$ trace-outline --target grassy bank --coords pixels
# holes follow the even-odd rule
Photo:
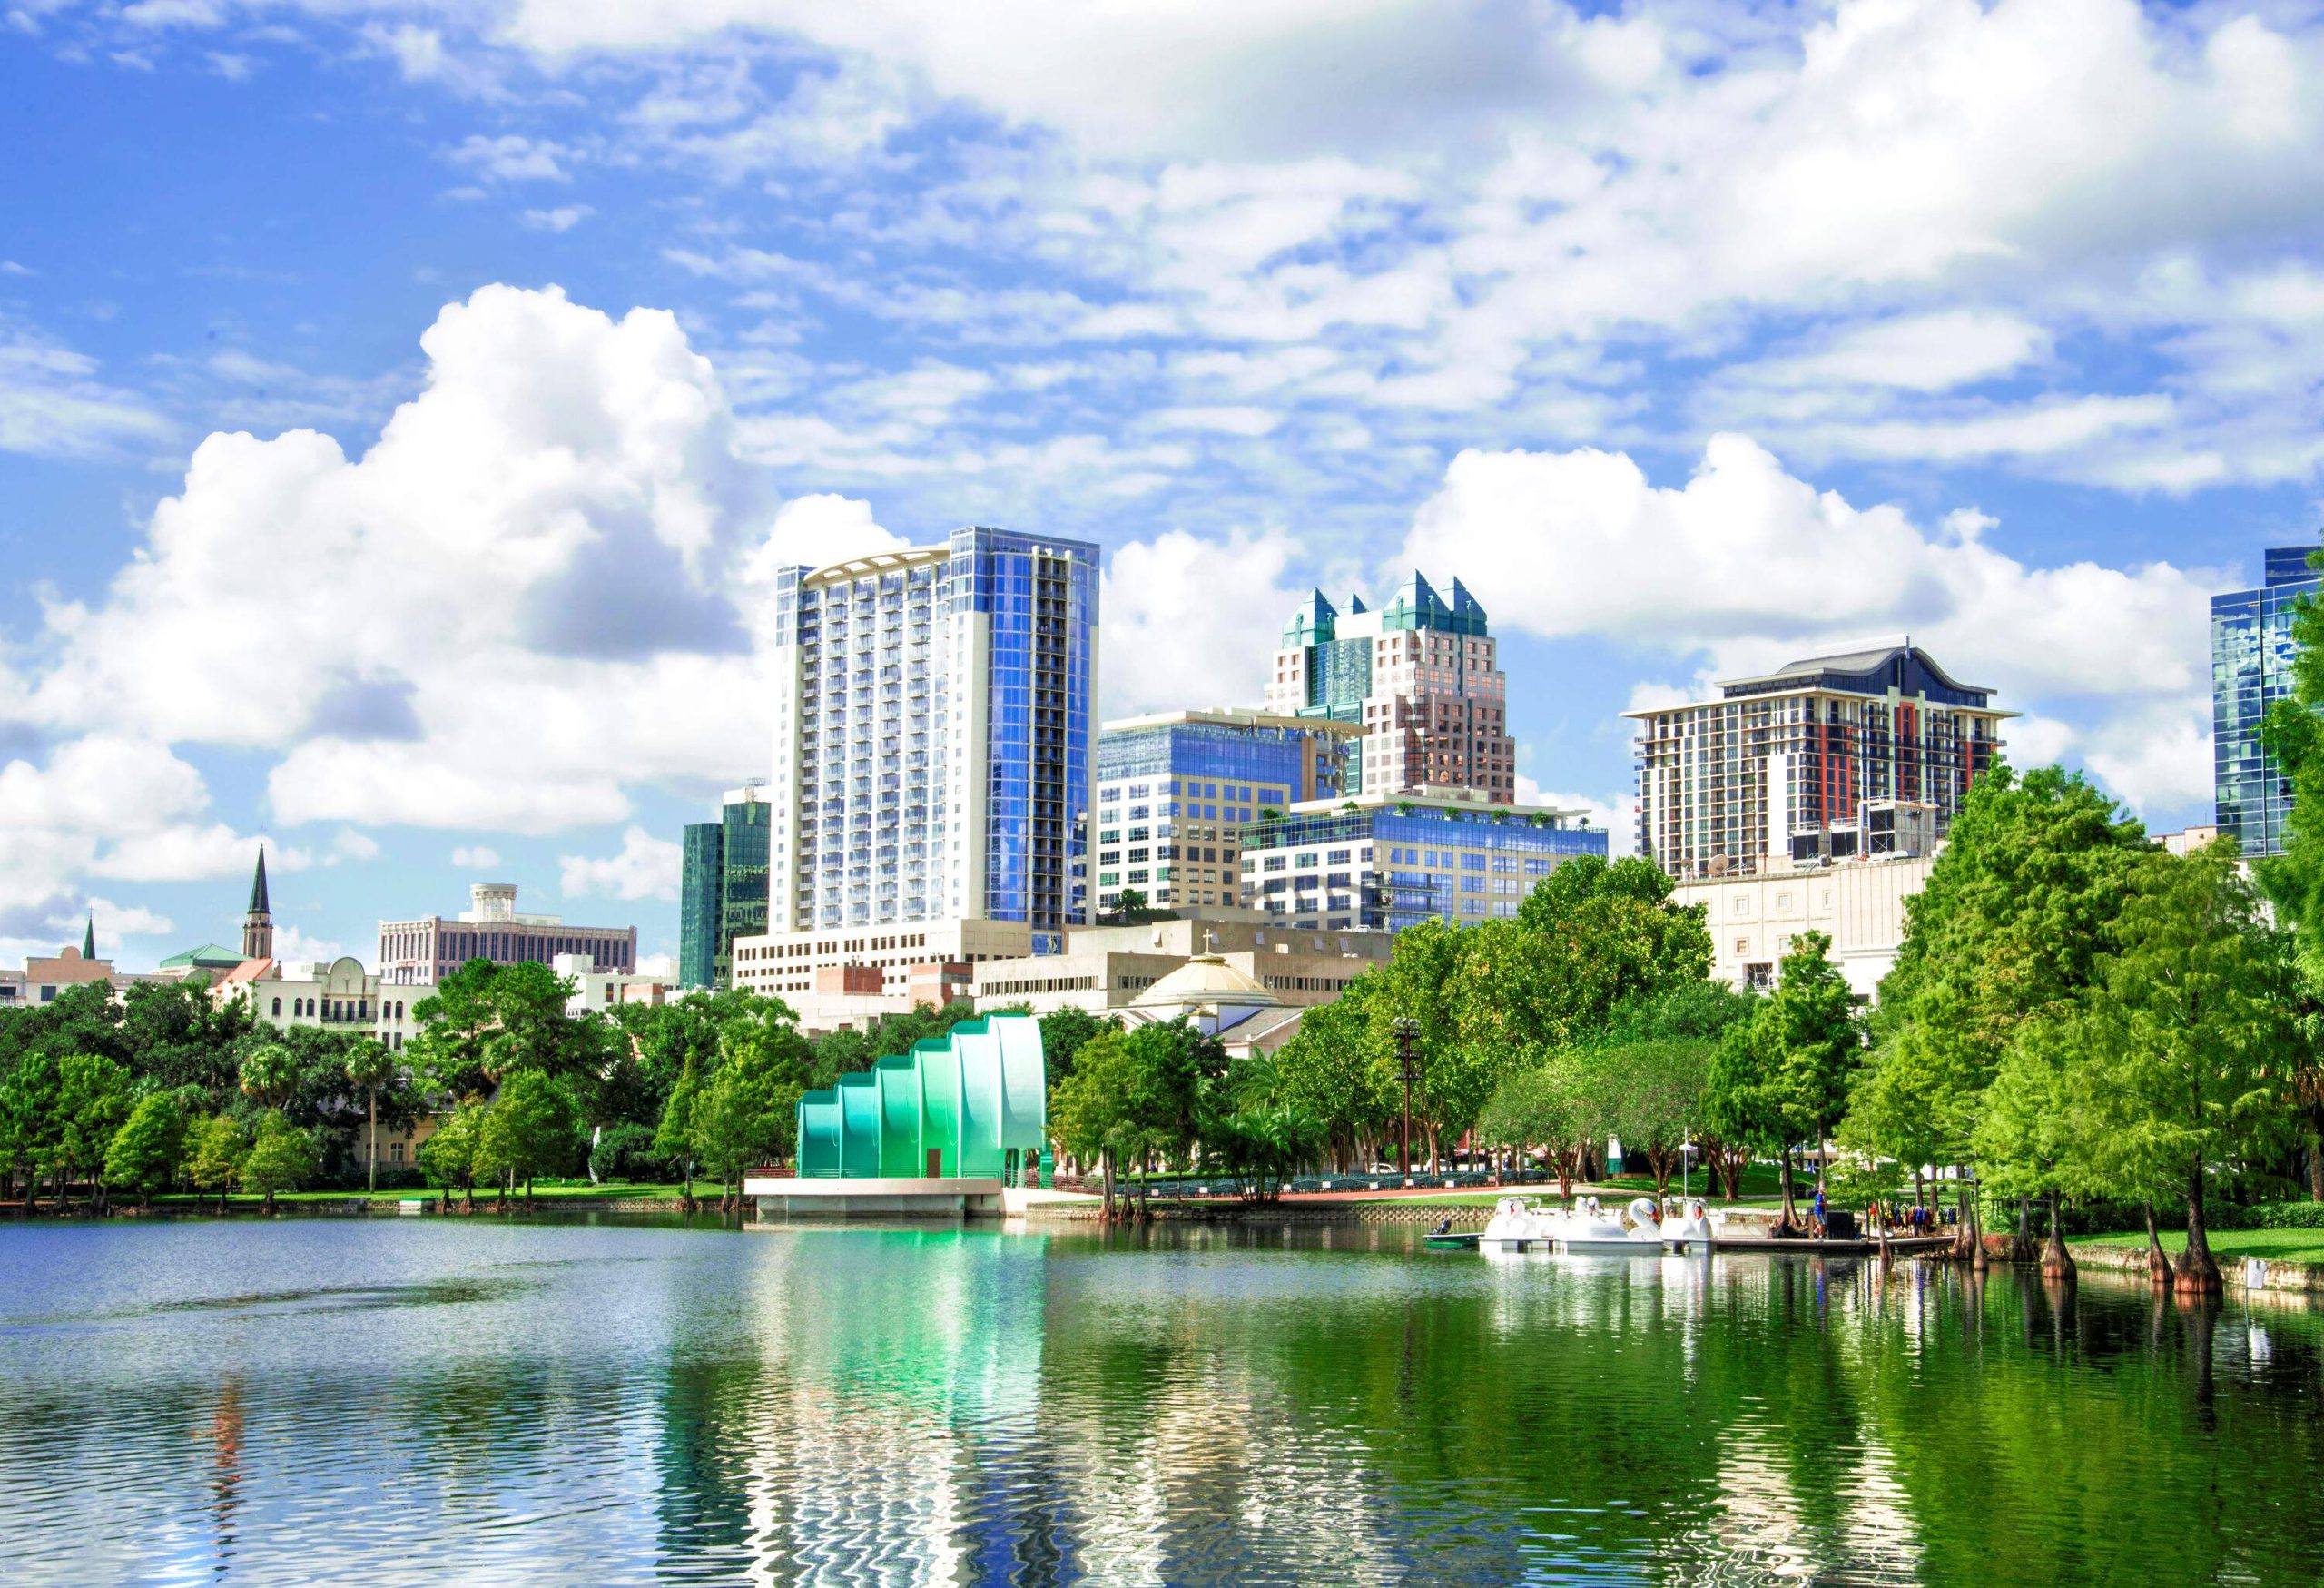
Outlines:
[[[675,1198],[684,1193],[677,1183],[603,1182],[594,1184],[585,1181],[536,1182],[533,1192],[536,1203],[576,1199]],[[359,1190],[330,1189],[277,1193],[276,1204],[371,1202],[379,1205],[391,1205],[409,1200],[438,1198],[442,1194],[438,1189],[409,1188],[369,1193]],[[198,1205],[214,1208],[215,1197],[196,1198],[190,1194],[168,1194],[153,1198],[155,1208],[193,1212]],[[237,1192],[227,1198],[230,1208],[263,1207],[263,1196]],[[693,1189],[697,1198],[713,1201],[724,1191],[721,1186],[697,1180]],[[475,1198],[480,1206],[493,1200],[497,1193],[490,1188],[479,1188]],[[521,1187],[512,1199],[512,1204],[523,1201]],[[134,1200],[115,1196],[117,1205]]]
[[[2324,1229],[2214,1229],[2209,1232],[2209,1243],[2214,1255],[2222,1258],[2255,1258],[2271,1261],[2291,1261],[2324,1264]],[[2142,1229],[2083,1238],[2074,1243],[2143,1248],[2146,1238]],[[2165,1251],[2176,1255],[2185,1248],[2185,1231],[2166,1229],[2160,1234]]]

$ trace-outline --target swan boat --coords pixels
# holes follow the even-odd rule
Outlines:
[[[1652,1198],[1640,1198],[1630,1202],[1629,1226],[1619,1216],[1603,1211],[1595,1196],[1581,1198],[1569,1210],[1543,1209],[1520,1196],[1501,1198],[1477,1243],[1482,1249],[1501,1251],[1560,1250],[1586,1252],[1659,1253],[1663,1248],[1662,1224]]]

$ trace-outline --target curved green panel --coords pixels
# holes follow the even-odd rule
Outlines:
[[[799,1100],[797,1118],[797,1173],[803,1178],[834,1178],[842,1174],[841,1140],[842,1127],[840,1101],[835,1089],[825,1089],[803,1094]]]
[[[960,1175],[960,1065],[958,1052],[949,1041],[927,1038],[916,1045],[911,1055],[921,1077],[923,1149],[937,1150],[940,1155],[938,1175],[948,1177]]]
[[[999,1177],[1003,1168],[1000,1125],[1001,1093],[998,1041],[984,1028],[987,1022],[979,1020],[954,1028],[950,1037],[961,1066],[960,1174],[974,1177]]]
[[[1030,1016],[1007,1014],[962,1021],[945,1039],[921,1041],[910,1054],[883,1057],[872,1070],[842,1077],[836,1088],[807,1094],[799,1102],[799,1173],[803,1176],[921,1178],[929,1173],[928,1152],[938,1152],[937,1174],[947,1177],[1000,1178],[1008,1151],[1039,1152],[1046,1137],[1046,1069],[1039,1022]]]
[[[842,1175],[850,1178],[875,1178],[881,1173],[879,1089],[874,1073],[861,1072],[842,1077],[837,1087],[842,1113]]]
[[[918,1070],[913,1059],[903,1055],[880,1058],[874,1070],[880,1100],[879,1174],[886,1177],[907,1178],[923,1175],[925,1159],[921,1157]]]
[[[1000,1017],[990,1021],[990,1029],[1000,1048],[1000,1102],[998,1146],[1002,1149],[1038,1149],[1046,1142],[1045,1059],[1038,1020],[1029,1017]]]

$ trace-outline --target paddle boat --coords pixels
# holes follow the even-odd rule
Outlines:
[[[1552,1250],[1565,1217],[1561,1213],[1537,1208],[1524,1197],[1503,1197],[1495,1203],[1493,1214],[1477,1240],[1480,1249],[1500,1251]]]
[[[1681,1213],[1662,1221],[1659,1234],[1660,1244],[1673,1250],[1690,1249],[1707,1253],[1712,1249],[1712,1229],[1701,1198],[1687,1198]]]

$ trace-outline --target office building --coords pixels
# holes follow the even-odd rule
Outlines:
[[[1506,686],[1483,608],[1458,579],[1449,604],[1416,572],[1376,611],[1353,597],[1343,614],[1316,591],[1295,612],[1283,633],[1267,690],[1267,709],[1281,715],[1328,718],[1359,725],[1365,734],[1343,792],[1349,794],[1440,787],[1471,787],[1506,804],[1515,794],[1514,745],[1507,731]]]
[[[767,934],[868,932],[971,919],[1020,924],[1050,948],[1088,908],[1084,824],[1089,806],[1098,622],[1098,547],[1087,543],[974,528],[958,530],[946,544],[867,557],[822,569],[787,568],[776,574],[776,695]]]
[[[1393,934],[1372,931],[1300,931],[1256,912],[1194,911],[1185,915],[1133,925],[1076,928],[1060,954],[990,961],[974,967],[973,994],[981,1011],[1024,1007],[1039,1015],[1069,1006],[1098,1014],[1120,1013],[1137,1006],[1156,1008],[1155,988],[1197,959],[1219,962],[1239,980],[1265,992],[1267,1005],[1301,1009],[1335,1001],[1362,972],[1389,961]]]
[[[1025,923],[962,918],[880,929],[788,932],[736,941],[734,984],[785,1001],[810,1031],[857,1027],[886,1014],[910,1012],[918,1003],[940,1004],[969,996],[977,966],[988,961],[1020,959],[1034,952],[1034,933]]]
[[[210,982],[210,997],[218,1008],[238,1001],[247,1007],[257,1022],[279,1030],[305,1027],[329,1031],[367,1034],[398,1052],[420,1028],[414,1009],[437,990],[428,982],[389,983],[350,955],[330,962],[290,965],[269,957],[247,958]]]
[[[1820,932],[1831,940],[1830,957],[1858,998],[1869,1001],[1893,964],[1904,941],[1906,901],[1925,887],[1935,861],[1933,853],[1871,857],[1827,866],[1764,872],[1679,883],[1673,889],[1672,903],[1702,906],[1713,949],[1712,975],[1740,987],[1764,991],[1775,985],[1782,959],[1803,932]]]
[[[1759,873],[1865,856],[1933,853],[1974,781],[1989,770],[2001,747],[2000,724],[2016,714],[1994,708],[1989,687],[1956,683],[1906,636],[1811,656],[1767,675],[1722,682],[1719,699],[1625,713],[1638,725],[1638,848],[1677,881]]]
[[[629,972],[636,970],[636,928],[574,926],[553,915],[518,913],[515,908],[517,888],[514,883],[474,883],[471,908],[456,918],[432,917],[379,924],[379,959],[382,979],[390,985],[408,986],[437,983],[471,959],[485,959],[496,964],[535,962],[549,965],[561,954],[586,954],[596,972]]]
[[[1256,822],[1243,835],[1241,893],[1259,912],[1295,927],[1330,932],[1358,929],[1399,930],[1436,916],[1459,925],[1514,917],[1525,895],[1557,866],[1578,854],[1607,854],[1607,833],[1587,826],[1581,811],[1494,804],[1474,789],[1423,789],[1403,794],[1374,793],[1298,806],[1283,817]]]
[[[2290,782],[2259,740],[2259,726],[2271,705],[2290,695],[2295,649],[2291,629],[2296,601],[2319,591],[2320,577],[2308,565],[2312,546],[2268,548],[2260,587],[2213,596],[2211,617],[2216,825],[2221,833],[2235,837],[2247,858],[2280,854],[2292,795]]]
[[[736,938],[760,936],[767,931],[769,836],[773,808],[754,785],[727,793],[717,821],[688,824],[683,831],[678,984],[690,988],[724,988],[732,985],[732,948]]]
[[[1284,811],[1293,804],[1341,796],[1364,729],[1353,722],[1219,710],[1177,712],[1124,719],[1104,725],[1097,745],[1092,852],[1098,912],[1114,911],[1124,890],[1137,891],[1155,908],[1234,906],[1239,902],[1241,832],[1265,810]]]

